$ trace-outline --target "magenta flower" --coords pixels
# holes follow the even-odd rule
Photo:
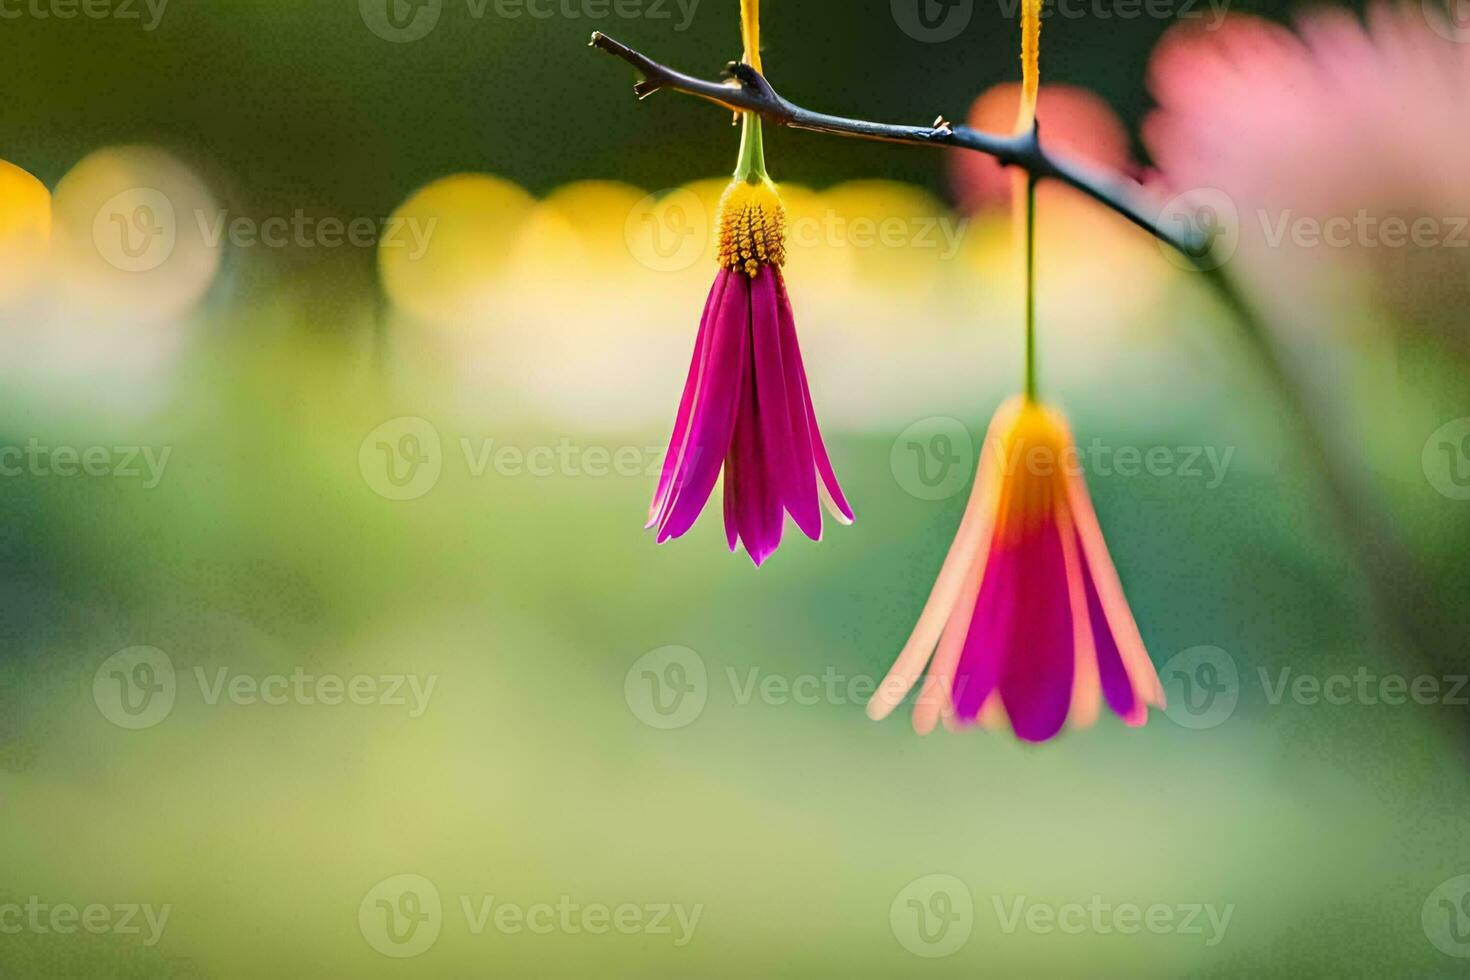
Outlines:
[[[650,509],[647,527],[656,527],[659,544],[687,533],[702,511],[722,470],[726,534],[732,552],[740,541],[758,567],[779,547],[787,513],[809,538],[820,541],[822,531],[821,500],[840,523],[850,524],[854,516],[840,489],[818,428],[781,266],[784,261],[784,210],[769,180],[735,180],[720,203],[720,269],[707,300],[663,470]]]
[[[928,671],[914,710],[915,731],[927,735],[941,718],[950,726],[1010,727],[1025,742],[1045,742],[1058,735],[1067,723],[1086,728],[1096,720],[1102,700],[1131,727],[1144,725],[1149,706],[1164,707],[1164,695],[1123,592],[1082,475],[1078,450],[1062,413],[1021,395],[997,411],[985,442],[976,483],[953,546],[913,634],[868,706],[869,716],[878,721],[890,714]]]

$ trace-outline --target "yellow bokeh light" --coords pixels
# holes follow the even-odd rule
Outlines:
[[[793,229],[793,248],[810,247],[842,253],[844,263],[861,283],[882,288],[900,286],[911,289],[931,286],[938,280],[943,264],[954,259],[959,252],[965,227],[935,196],[912,186],[889,181],[857,181],[843,184],[822,193],[815,221]]]
[[[645,197],[643,191],[631,185],[610,181],[581,181],[566,185],[552,192],[541,204],[539,211],[559,216],[566,222],[583,250],[602,270],[623,271],[635,258],[626,241],[625,227],[629,216]]]
[[[190,312],[204,296],[217,274],[221,258],[219,241],[211,241],[205,230],[219,208],[203,180],[189,167],[162,149],[145,146],[100,148],[76,164],[58,183],[54,199],[55,239],[54,286],[59,296],[111,321],[162,322]]]
[[[413,224],[429,243],[421,254],[410,250],[379,247],[378,262],[385,292],[396,307],[418,318],[442,325],[454,325],[481,319],[497,312],[525,223],[536,207],[533,200],[519,185],[487,175],[467,173],[438,179],[412,194],[394,213],[392,221]]]
[[[45,262],[51,237],[52,219],[50,194],[44,185],[30,173],[11,163],[0,160],[0,306],[7,306],[25,297],[37,282]]]

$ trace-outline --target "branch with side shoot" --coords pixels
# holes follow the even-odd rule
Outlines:
[[[633,88],[639,100],[665,89],[704,99],[733,111],[756,113],[770,123],[793,128],[867,140],[956,148],[990,155],[1002,164],[1019,167],[1038,180],[1056,180],[1079,191],[1161,240],[1204,270],[1213,266],[1210,238],[1193,226],[1180,232],[1164,227],[1160,220],[1161,207],[1138,183],[1120,174],[1104,172],[1046,149],[1036,130],[1010,135],[988,133],[938,119],[930,126],[892,125],[826,114],[803,108],[782,97],[762,74],[745,64],[731,62],[724,68],[725,82],[706,80],[678,72],[600,32],[593,33],[590,45],[632,65],[643,77]]]

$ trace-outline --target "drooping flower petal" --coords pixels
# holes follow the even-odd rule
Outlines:
[[[787,294],[783,275],[779,269],[773,267],[761,275],[768,278],[772,302],[769,340],[772,365],[779,361],[780,375],[765,390],[772,395],[769,412],[782,418],[778,428],[787,442],[782,475],[784,506],[803,533],[812,540],[819,541],[822,535],[821,507],[818,498],[812,432],[813,421],[809,419],[805,401],[804,374],[791,305]]]
[[[680,474],[688,441],[691,412],[707,371],[713,322],[731,278],[730,270],[721,270],[714,282],[708,296],[697,335],[689,371],[656,491],[651,504],[646,528],[651,528],[660,520],[671,492]]]
[[[1138,627],[1125,598],[1119,578],[1110,556],[1087,489],[1079,475],[1068,479],[1068,505],[1075,523],[1080,557],[1085,567],[1086,597],[1097,656],[1099,677],[1109,706],[1129,725],[1137,726],[1145,723],[1148,706],[1164,708],[1165,700],[1161,683],[1145,649]]]
[[[1065,567],[1067,595],[1073,627],[1074,661],[1072,692],[1068,721],[1073,727],[1089,728],[1097,719],[1101,702],[1098,656],[1094,638],[1094,629],[1087,597],[1088,590],[1087,573],[1073,518],[1068,507],[1064,507],[1059,516]]]
[[[1023,740],[1039,742],[1055,737],[1065,723],[1071,707],[1075,652],[1072,612],[1068,594],[1062,530],[1053,502],[1046,501],[1036,527],[1026,529],[1014,545],[1016,562],[1010,577],[1015,594],[1008,634],[1002,638],[1000,697],[1016,735]]]
[[[783,351],[789,351],[801,392],[802,403],[813,450],[813,456],[820,478],[823,503],[834,518],[848,526],[854,522],[854,513],[845,498],[838,483],[819,429],[801,354],[797,344],[794,317],[783,279],[778,281],[782,329]]]
[[[740,424],[748,429],[753,445],[754,465],[762,475],[761,485],[751,488],[755,497],[763,542],[753,551],[747,538],[747,547],[758,566],[780,543],[785,517],[787,486],[798,467],[811,468],[810,456],[804,460],[796,458],[793,448],[780,340],[774,270],[768,266],[762,268],[752,282],[752,353],[750,369],[752,380]],[[741,440],[741,432],[737,429],[737,448]]]
[[[649,526],[656,527],[659,543],[686,534],[707,502],[720,473],[724,473],[723,504],[727,541],[733,551],[741,542],[758,566],[780,546],[787,512],[807,536],[819,541],[823,530],[819,492],[841,522],[850,523],[853,515],[839,488],[816,423],[796,333],[794,315],[780,267],[785,258],[784,212],[770,184],[735,182],[721,204],[720,271],[706,305],[664,468],[650,508]]]
[[[758,365],[762,326],[757,322],[748,359],[747,382],[743,387],[741,404],[732,446],[725,465],[725,492],[727,503],[727,539],[737,538],[743,542],[749,555],[758,567],[779,547],[784,521],[774,447],[768,437],[769,424],[763,413],[763,401],[758,388],[764,379]],[[729,527],[728,517],[732,513],[736,526]]]
[[[1005,658],[1013,638],[1020,600],[1017,570],[1021,560],[1020,549],[1013,547],[996,548],[991,545],[984,574],[953,681],[952,701],[956,718],[962,722],[973,721],[999,683]]]
[[[988,556],[982,542],[977,542],[962,583],[959,599],[949,620],[945,625],[929,672],[915,707],[913,725],[919,735],[929,735],[942,717],[949,725],[955,720],[952,693],[956,671],[967,638]]]
[[[909,639],[868,706],[868,715],[879,721],[900,704],[934,656],[930,679],[921,695],[921,706],[941,694],[947,700],[959,646],[946,663],[934,646],[949,630],[960,613],[966,623],[955,640],[962,645],[980,588],[978,564],[982,570],[994,519],[1002,469],[995,461],[996,433],[1007,425],[1010,413],[1004,408],[995,417],[983,445],[976,479],[956,536],[929,597]],[[925,712],[929,730],[936,716]]]
[[[1069,429],[1060,414],[1026,399],[1015,399],[997,412],[986,441],[975,486],[958,535],[912,637],[867,708],[871,717],[882,718],[901,702],[933,656],[914,714],[914,729],[925,735],[942,719],[951,730],[978,724],[990,729],[1009,726],[1020,739],[1039,743],[1053,738],[1069,723],[1080,728],[1093,724],[1103,699],[1130,724],[1142,724],[1149,704],[1162,706],[1162,692],[1123,596],[1077,466],[1081,464]]]
[[[683,452],[680,474],[659,524],[658,543],[681,536],[693,525],[714,487],[732,439],[745,383],[749,341],[750,292],[748,280],[732,272],[729,286],[724,290],[715,319],[708,366],[696,396],[687,444]]]

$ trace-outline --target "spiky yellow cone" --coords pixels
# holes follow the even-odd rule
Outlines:
[[[50,194],[45,186],[29,172],[0,159],[0,308],[13,304],[30,291],[40,277],[50,245],[52,222]]]
[[[753,280],[763,265],[783,266],[786,260],[785,237],[786,212],[773,185],[768,179],[754,184],[743,181],[732,182],[720,202],[718,260],[720,266],[742,271]]]

